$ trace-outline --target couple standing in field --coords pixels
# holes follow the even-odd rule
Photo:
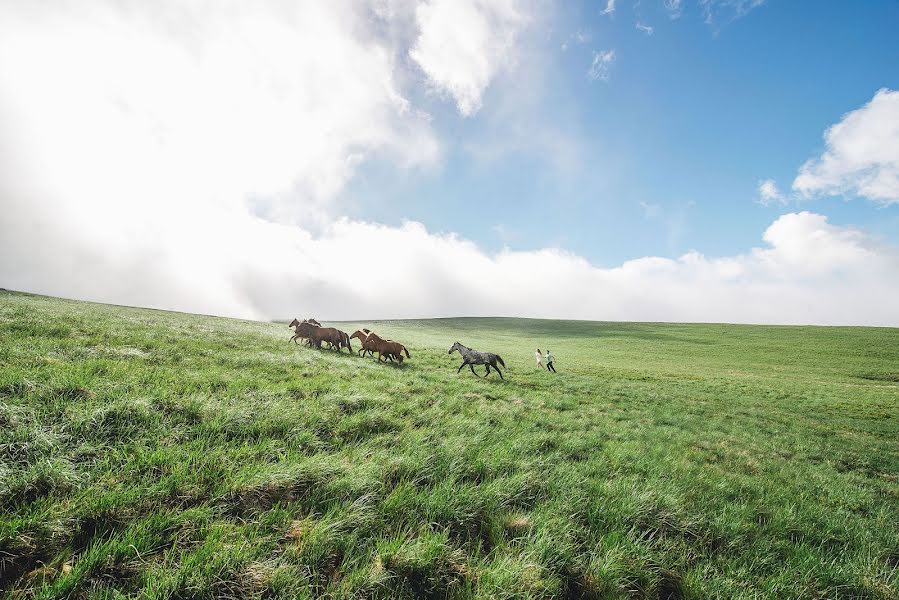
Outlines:
[[[555,373],[556,371],[553,365],[554,358],[551,352],[547,350],[545,355],[546,369]],[[543,364],[544,356],[541,352],[539,348],[537,348],[535,354],[536,364],[537,368],[544,368]]]

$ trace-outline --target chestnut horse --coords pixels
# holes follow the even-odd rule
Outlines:
[[[359,351],[359,355],[364,357],[366,353],[370,356],[374,356],[374,353],[379,351],[375,340],[380,338],[370,330],[362,328],[364,329],[355,331],[351,338],[358,338],[363,346]],[[383,354],[390,361],[392,362],[398,357],[389,351]],[[367,345],[366,342],[370,335],[374,335],[371,341]]]
[[[292,340],[296,341],[296,338],[307,338],[309,345],[320,349],[323,342],[327,342],[330,348],[339,352],[344,346],[352,353],[352,348],[349,336],[344,332],[332,327],[323,327],[315,324],[318,322],[312,319],[299,322],[295,318],[291,324],[295,329],[295,334]]]
[[[364,356],[367,351],[371,355],[373,350],[366,348],[365,342],[370,333],[373,333],[369,330],[364,328],[356,331],[350,336],[350,339],[359,339],[362,347],[360,348],[358,352],[360,356]]]
[[[405,352],[406,357],[411,357],[409,351],[400,343],[389,340],[385,340],[370,330],[367,334],[357,330],[352,337],[358,337],[363,343],[363,351],[378,352],[379,356],[378,358],[379,362],[383,359],[388,360],[396,359],[401,365],[403,361],[403,353]]]
[[[289,341],[293,341],[297,344],[296,340],[300,338],[306,338],[306,345],[311,345],[311,341],[308,338],[308,336],[300,334],[298,330],[300,325],[307,323],[312,325],[316,327],[321,327],[321,325],[318,321],[313,318],[305,319],[301,322],[295,317],[288,326],[295,329],[295,333]]]
[[[302,323],[295,317],[288,326],[289,327],[294,329],[294,334],[289,341],[292,341],[296,344],[298,344],[297,340],[301,338],[305,338],[308,346],[310,343],[308,337],[300,332],[300,324],[310,322],[304,319]]]

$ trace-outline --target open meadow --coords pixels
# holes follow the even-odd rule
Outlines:
[[[0,291],[0,593],[13,598],[244,598],[382,597],[573,598],[899,598],[899,329],[655,324],[476,318],[334,324],[349,333],[363,325],[407,345],[412,357],[402,366],[290,344],[287,325],[107,306]],[[505,381],[455,372],[462,359],[446,352],[454,341],[503,356]],[[534,347],[552,349],[559,374],[534,370]]]

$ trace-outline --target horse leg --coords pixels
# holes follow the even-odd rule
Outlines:
[[[473,367],[473,364],[469,364],[469,365],[471,372],[477,376],[477,373],[475,371]]]
[[[464,362],[460,365],[460,366],[457,371],[457,374],[460,373],[461,369],[468,363]]]
[[[503,375],[502,373],[495,363],[494,362],[493,367],[500,376],[503,381],[504,379]]]
[[[484,376],[486,378],[490,373],[490,366],[489,364],[485,364],[486,372]]]

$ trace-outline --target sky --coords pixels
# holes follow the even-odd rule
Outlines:
[[[0,287],[95,301],[258,319],[314,317],[324,320],[494,315],[570,319],[899,326],[899,35],[899,1],[807,3],[770,0],[371,0],[236,2],[104,0],[0,0]]]

